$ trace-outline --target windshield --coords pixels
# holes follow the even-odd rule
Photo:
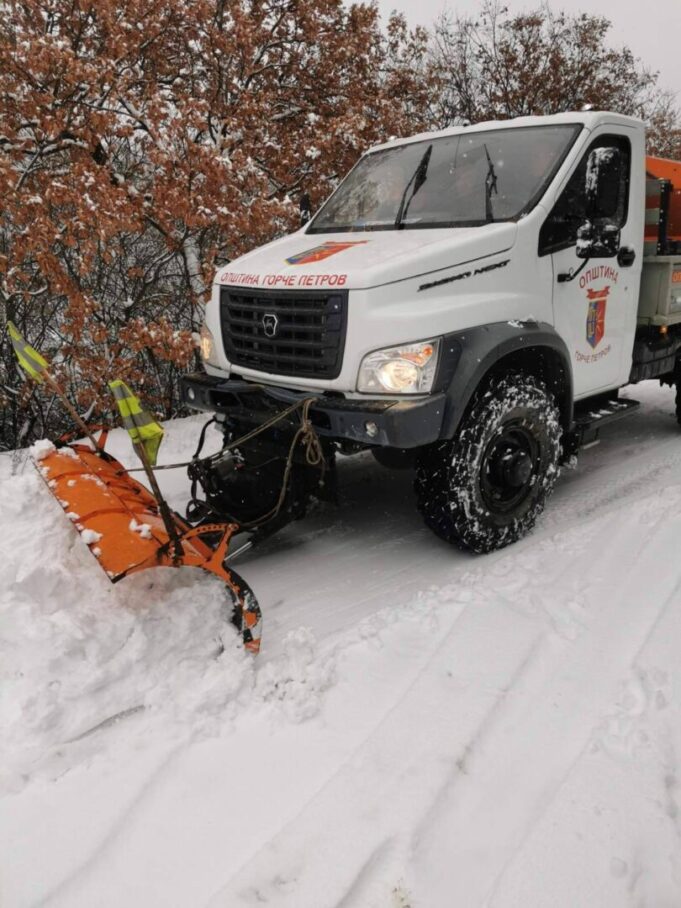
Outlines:
[[[307,232],[316,233],[439,227],[476,226],[487,223],[517,219],[536,204],[560,166],[582,127],[573,125],[510,128],[485,132],[471,132],[401,145],[371,153],[362,158],[314,218]]]

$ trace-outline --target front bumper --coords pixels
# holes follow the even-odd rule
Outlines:
[[[384,400],[379,398],[351,399],[321,394],[310,410],[310,418],[318,434],[333,439],[344,439],[363,444],[385,447],[414,448],[437,441],[440,437],[445,407],[445,394],[437,393],[427,397],[410,400]],[[200,372],[181,377],[181,399],[187,406],[194,409],[212,412],[233,418],[242,424],[255,426],[296,401],[314,395],[307,393],[253,383],[234,378],[220,379]]]

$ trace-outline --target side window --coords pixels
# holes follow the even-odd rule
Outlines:
[[[628,211],[631,149],[629,140],[622,136],[610,136],[606,135],[598,138],[590,145],[541,229],[539,239],[539,255],[545,255],[576,245],[578,227],[587,219],[586,175],[589,154],[595,149],[604,148],[616,148],[620,151],[621,163],[619,185],[612,190],[617,194],[612,196],[612,210],[608,212],[607,221],[621,228],[626,223]]]

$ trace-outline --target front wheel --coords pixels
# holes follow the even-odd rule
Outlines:
[[[418,506],[427,525],[441,538],[466,550],[483,553],[502,548],[522,537],[532,528],[557,480],[559,469],[561,428],[559,411],[552,396],[538,379],[531,375],[518,374],[491,381],[478,392],[462,420],[455,438],[433,446],[419,459],[415,484]]]

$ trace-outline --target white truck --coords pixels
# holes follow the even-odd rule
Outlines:
[[[646,158],[644,123],[616,113],[587,111],[476,124],[392,141],[367,151],[316,214],[296,232],[257,249],[218,270],[201,337],[205,371],[183,378],[182,399],[192,408],[214,412],[228,443],[285,412],[291,413],[254,438],[200,462],[190,475],[204,489],[205,501],[193,505],[194,519],[228,515],[246,526],[267,514],[272,527],[303,512],[307,498],[329,488],[335,451],[347,454],[370,449],[382,465],[415,467],[415,499],[426,524],[442,538],[465,549],[483,553],[510,544],[532,528],[557,480],[560,465],[605,423],[628,414],[637,403],[617,396],[621,386],[653,377],[678,386],[681,369],[681,220],[681,165]],[[294,438],[300,424],[294,404],[304,401],[324,456],[310,467],[309,448]]]

